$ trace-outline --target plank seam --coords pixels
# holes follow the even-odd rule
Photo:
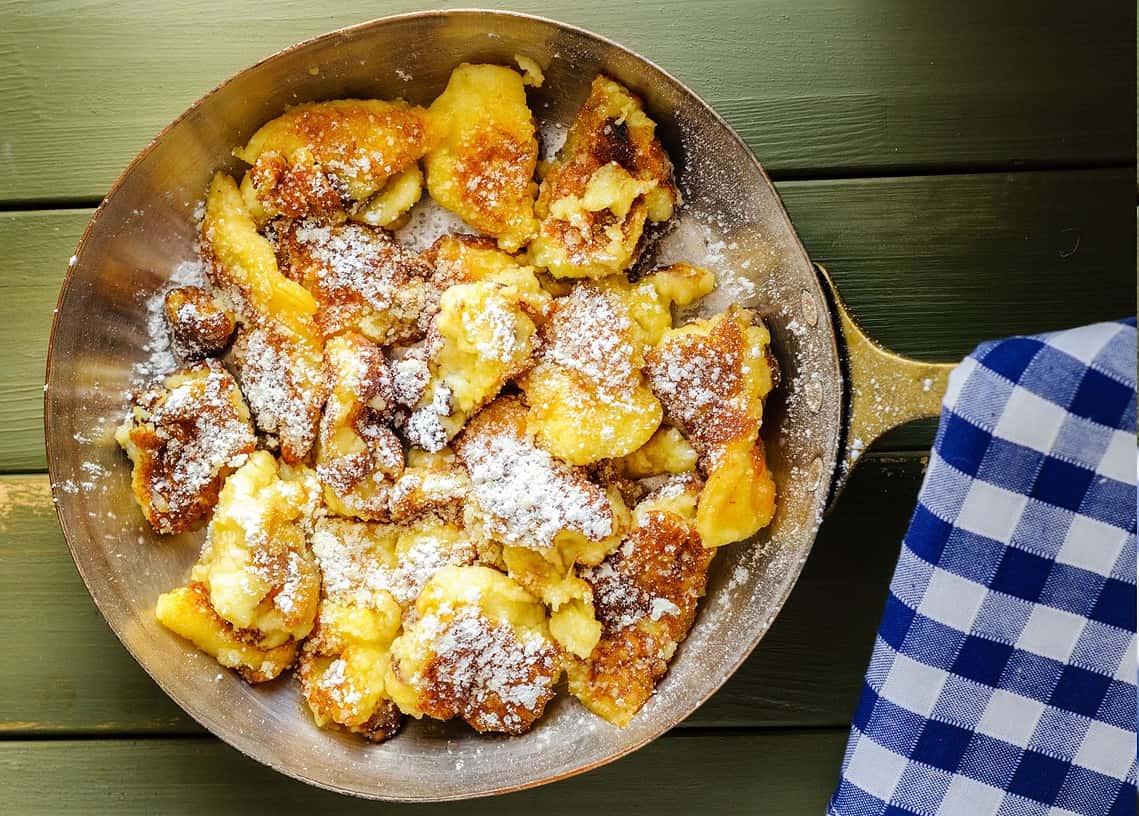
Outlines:
[[[1039,173],[1081,171],[1137,169],[1136,156],[1130,155],[1106,162],[1099,160],[1084,162],[1077,161],[1053,163],[1015,162],[1010,164],[912,165],[887,165],[864,169],[838,167],[775,171],[768,173],[773,182],[883,180],[897,178],[1002,175],[1013,173]],[[103,197],[73,197],[56,199],[51,198],[0,200],[0,214],[9,213],[51,211],[74,209],[94,209],[103,201]]]

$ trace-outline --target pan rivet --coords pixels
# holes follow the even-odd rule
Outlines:
[[[804,389],[804,395],[808,409],[816,414],[820,410],[822,401],[822,387],[817,376],[813,376],[807,380]]]
[[[818,319],[818,313],[816,301],[814,297],[808,290],[804,289],[801,293],[801,305],[803,317],[807,324],[813,327],[817,325]]]
[[[821,457],[816,457],[809,466],[807,473],[807,486],[808,490],[813,491],[817,489],[820,485],[823,468]]]

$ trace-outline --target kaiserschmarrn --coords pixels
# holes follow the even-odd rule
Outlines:
[[[671,162],[640,99],[613,79],[599,75],[554,159],[539,163],[539,129],[526,90],[543,84],[543,66],[520,55],[517,65],[458,65],[435,100],[344,99],[296,105],[262,126],[233,155],[250,165],[242,177],[215,173],[205,193],[199,230],[205,280],[160,294],[176,370],[138,388],[116,437],[133,464],[132,488],[147,523],[161,535],[206,527],[199,557],[183,584],[160,596],[154,614],[163,625],[252,684],[292,671],[314,723],[378,742],[394,737],[408,718],[461,719],[479,732],[522,734],[540,719],[562,682],[587,709],[624,727],[649,700],[695,620],[715,548],[752,537],[773,518],[776,490],[761,438],[765,397],[779,382],[768,331],[756,314],[737,305],[707,318],[678,323],[674,306],[691,306],[717,287],[716,273],[693,262],[652,268],[651,240],[683,202]],[[413,240],[403,231],[432,206],[442,206],[468,226]]]

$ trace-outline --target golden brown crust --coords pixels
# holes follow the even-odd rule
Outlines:
[[[255,630],[237,628],[219,616],[211,604],[209,590],[204,584],[196,581],[161,595],[155,612],[161,623],[209,653],[227,667],[235,669],[247,683],[256,684],[273,680],[294,663],[297,653],[297,644],[294,639],[270,649],[260,647],[261,633]]]
[[[707,334],[674,335],[646,355],[646,369],[656,393],[665,409],[668,421],[682,429],[698,450],[704,453],[733,441],[754,436],[758,431],[762,411],[755,410],[755,401],[746,391],[743,370],[747,353],[747,339],[744,332],[753,316],[745,310],[736,310],[731,318],[714,321]]]
[[[601,541],[613,533],[615,524],[613,508],[604,490],[588,480],[586,470],[567,465],[538,447],[526,429],[527,408],[518,397],[500,397],[479,413],[454,442],[454,450],[472,478],[471,493],[482,513],[488,530],[501,542],[538,549],[550,548],[555,537],[564,531],[574,531],[593,541]]]
[[[369,741],[375,743],[383,742],[395,736],[401,728],[405,718],[393,701],[383,700],[378,704],[371,718],[361,726],[353,730]]]
[[[313,647],[319,632],[315,631],[306,641],[296,665],[295,675],[300,683],[304,697],[322,727],[338,727],[374,743],[384,742],[397,734],[404,721],[404,716],[394,702],[382,696],[374,700],[369,699],[367,709],[362,714],[358,711],[360,702],[371,690],[366,687],[357,687],[357,682],[367,682],[369,678],[346,678],[343,658],[337,657],[330,662],[326,654]],[[328,677],[329,668],[340,662],[332,677]],[[381,677],[371,678],[372,684],[383,684]]]
[[[542,714],[547,703],[554,695],[553,685],[560,673],[557,648],[545,639],[520,640],[510,626],[496,623],[481,614],[459,614],[448,623],[439,639],[446,647],[435,652],[423,671],[420,704],[424,714],[443,720],[459,716],[479,732],[525,733]]]
[[[132,485],[137,501],[155,530],[166,535],[186,531],[202,520],[217,503],[223,477],[256,447],[249,416],[233,377],[215,360],[206,360],[181,371],[135,396],[131,412],[116,436],[133,461]]]
[[[514,227],[518,217],[514,209],[523,208],[528,218],[532,207],[533,174],[536,161],[536,142],[517,142],[511,133],[495,128],[476,134],[466,147],[465,155],[454,165],[455,187],[461,191],[465,210],[479,215],[471,220],[476,228],[493,235],[502,234]]]
[[[325,497],[331,511],[378,521],[388,520],[388,502],[394,479],[402,473],[404,465],[403,444],[388,425],[395,401],[391,374],[381,348],[360,334],[349,332],[330,339],[325,348],[324,379],[330,390],[321,418],[316,468],[318,476],[326,489]]]
[[[626,724],[651,695],[656,683],[666,672],[675,648],[686,636],[694,621],[698,602],[705,592],[708,567],[715,551],[705,548],[697,531],[677,514],[664,510],[643,512],[623,543],[598,566],[580,571],[584,579],[591,585],[597,619],[602,625],[602,637],[587,660],[572,660],[569,667],[571,691],[599,713],[620,725]],[[694,477],[681,477],[662,490],[699,490],[698,481],[688,484]]]
[[[281,457],[287,464],[297,464],[305,459],[316,438],[321,409],[326,397],[326,387],[320,369],[312,365],[306,354],[277,323],[267,321],[240,327],[231,350],[234,366],[259,430],[274,439],[280,449]]]
[[[489,259],[502,259],[514,262],[511,257],[499,249],[495,240],[489,237],[463,233],[440,236],[420,257],[434,269],[433,278],[442,289],[452,285],[481,279],[482,267],[486,264],[479,264],[479,256]]]
[[[249,172],[248,178],[262,205],[268,210],[291,218],[302,217],[311,213],[332,213],[344,208],[346,196],[341,193],[331,176],[323,171],[311,154],[303,154],[290,159],[278,152],[269,152],[260,156]]]
[[[543,179],[534,212],[541,218],[538,238],[530,248],[536,264],[548,267],[556,277],[599,277],[624,271],[638,259],[646,219],[667,220],[679,198],[669,158],[655,136],[655,125],[643,112],[641,99],[604,75],[594,79],[589,96],[572,124],[565,144]],[[598,201],[589,201],[594,184]]]
[[[592,585],[597,614],[606,634],[614,633],[647,618],[661,623],[659,637],[677,642],[683,639],[694,619],[697,602],[704,592],[707,569],[713,553],[702,546],[699,535],[689,525],[672,513],[653,511],[630,531],[624,542],[600,566],[585,571],[585,579]]]
[[[324,339],[352,329],[381,344],[408,343],[421,338],[426,327],[426,308],[431,267],[411,251],[404,248],[388,233],[381,229],[355,223],[324,224],[309,219],[282,225],[279,232],[278,253],[289,276],[303,284],[316,298],[318,308],[315,320]]]
[[[641,98],[605,76],[598,76],[592,83],[590,94],[575,118],[562,154],[545,178],[539,199],[545,206],[566,194],[580,195],[597,169],[614,162],[636,178],[652,178],[675,191],[672,162],[653,133],[630,127],[617,108],[628,100],[638,110],[643,108]]]
[[[628,476],[622,468],[618,460],[610,459],[603,459],[589,466],[588,470],[591,480],[603,487],[616,489],[626,504],[631,507],[643,498],[647,491],[641,483]]]
[[[300,105],[260,128],[245,148],[235,153],[253,165],[248,176],[259,203],[269,214],[297,218],[312,214],[329,214],[339,212],[379,191],[388,179],[422,157],[436,140],[425,110],[398,102],[375,100],[340,100]]]
[[[764,400],[774,385],[776,374],[769,348],[770,334],[752,312],[733,304],[726,312],[710,320],[696,321],[666,333],[659,345],[646,356],[646,371],[653,389],[664,407],[667,419],[683,431],[699,454],[699,466],[708,479],[697,511],[697,527],[706,546],[713,547],[748,538],[769,523],[774,514],[776,486],[766,465],[759,433],[763,415]]]
[[[170,289],[164,299],[164,312],[170,329],[172,350],[181,361],[190,362],[220,355],[228,344],[236,328],[235,316],[204,289],[194,286]]]
[[[461,519],[470,485],[469,477],[450,449],[445,448],[441,451],[431,454],[419,451],[411,451],[404,472],[399,476],[391,493],[389,507],[392,520],[399,523],[407,523],[431,513],[445,521],[457,521]]]
[[[433,199],[478,229],[495,237],[503,248],[513,252],[526,243],[537,228],[533,213],[536,185],[533,180],[538,154],[535,124],[527,102],[521,75],[504,66],[463,64],[454,69],[443,93],[431,105],[429,113],[442,139],[425,157],[427,187]]]

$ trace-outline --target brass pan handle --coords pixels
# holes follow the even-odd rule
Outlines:
[[[906,358],[878,344],[858,325],[842,298],[828,271],[820,264],[815,266],[830,295],[840,334],[840,350],[846,381],[845,431],[837,469],[828,504],[829,511],[845,485],[853,466],[862,452],[887,431],[912,420],[938,416],[950,373],[958,363],[929,363]]]

